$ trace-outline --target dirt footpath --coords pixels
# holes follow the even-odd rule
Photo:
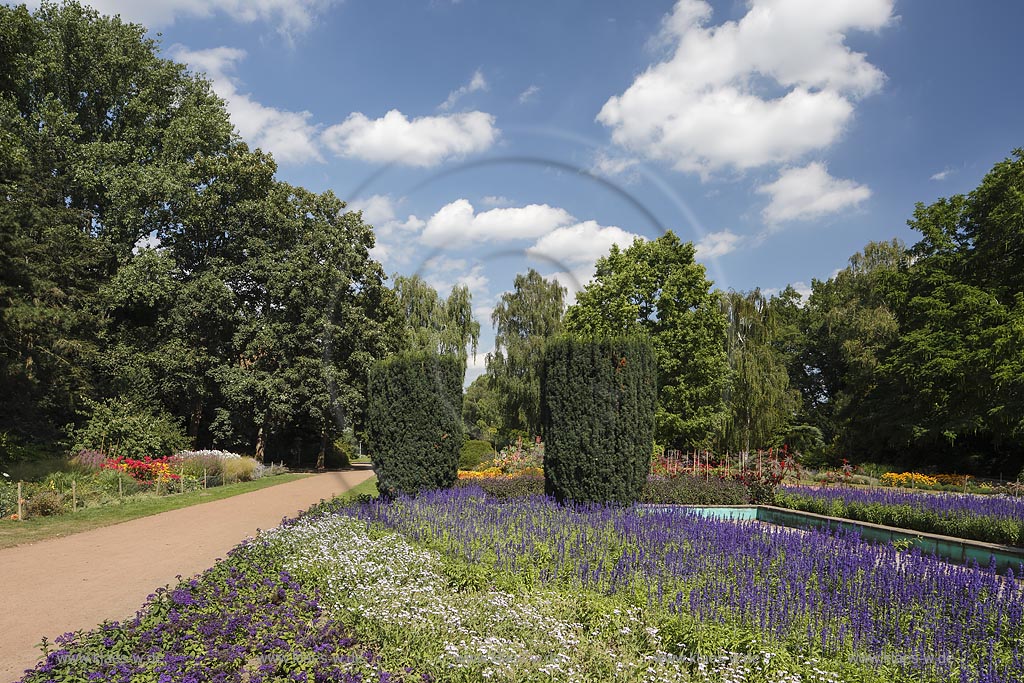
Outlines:
[[[188,577],[205,570],[256,529],[277,527],[282,518],[347,490],[371,477],[373,472],[366,466],[353,471],[326,473],[240,495],[159,514],[69,536],[0,550],[0,682],[15,681],[38,660],[39,652],[35,647],[45,634],[50,640],[68,631],[91,628],[105,620],[131,617],[157,587],[175,583],[177,574]]]

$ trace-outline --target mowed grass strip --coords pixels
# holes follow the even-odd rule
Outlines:
[[[83,509],[73,513],[69,512],[58,516],[29,518],[23,521],[0,521],[0,549],[73,534],[190,506],[222,499],[313,476],[305,473],[288,473],[246,482],[234,483],[186,493],[129,500],[123,503]]]

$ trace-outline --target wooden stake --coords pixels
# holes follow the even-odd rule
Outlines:
[[[77,511],[77,499],[76,480],[72,479],[72,486],[73,508],[73,513]]]
[[[204,467],[203,484],[204,491],[207,487],[207,468]]]
[[[123,500],[123,478],[119,476],[118,482],[119,484],[119,500]]]
[[[19,480],[17,490],[17,509],[18,521],[24,521],[23,506],[23,498],[22,483]]]

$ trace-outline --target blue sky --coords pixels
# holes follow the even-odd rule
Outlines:
[[[1015,1],[909,0],[588,1],[394,0],[95,0],[91,5],[159,31],[163,52],[212,78],[242,138],[276,155],[281,179],[319,191],[331,189],[379,229],[377,255],[388,273],[421,274],[444,291],[458,281],[470,285],[483,330],[482,351],[491,349],[490,309],[517,273],[532,266],[572,287],[589,279],[596,256],[637,236],[653,238],[666,228],[693,242],[718,288],[776,290],[829,277],[870,240],[917,239],[905,224],[916,203],[971,190],[992,165],[1022,144],[1022,84],[1016,36],[1024,20],[1024,4]],[[467,380],[483,370],[481,352]]]

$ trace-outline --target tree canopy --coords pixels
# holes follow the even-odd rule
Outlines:
[[[682,241],[671,231],[651,241],[637,240],[624,251],[613,245],[609,254],[597,261],[595,278],[577,296],[576,304],[565,313],[567,331],[585,336],[643,335],[651,339],[656,355],[658,370],[658,389],[657,433],[659,441],[669,445],[711,447],[723,426],[728,412],[722,396],[731,381],[726,346],[726,320],[719,307],[719,300],[702,266],[695,261],[693,244]]]
[[[263,454],[271,441],[277,457],[316,452],[322,462],[333,438],[364,411],[366,374],[371,363],[393,351],[398,334],[397,302],[369,251],[374,243],[373,231],[330,192],[318,194],[276,180],[273,158],[240,142],[209,83],[159,55],[159,47],[140,26],[103,16],[76,3],[45,4],[37,11],[0,6],[0,183],[5,200],[0,205],[0,429],[29,438],[59,438],[66,424],[82,424],[107,398],[130,403],[141,414],[170,415],[195,445],[215,445]]]

